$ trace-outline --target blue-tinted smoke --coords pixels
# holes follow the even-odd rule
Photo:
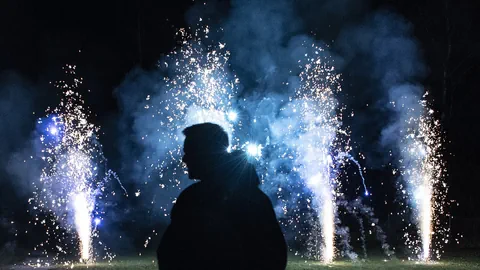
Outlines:
[[[355,71],[368,77],[370,89],[364,89],[368,93],[375,94],[377,99],[374,104],[378,112],[389,121],[388,127],[382,131],[382,136],[379,142],[384,146],[394,145],[398,140],[399,133],[397,125],[402,123],[403,112],[410,108],[419,108],[418,102],[424,93],[419,84],[426,74],[426,68],[417,42],[413,35],[413,26],[400,16],[391,12],[381,11],[366,19],[358,25],[348,27],[340,34],[337,45],[346,62],[352,62],[360,59],[359,69]],[[393,107],[391,102],[405,105]],[[393,110],[393,115],[389,112]]]
[[[6,184],[11,187],[18,196],[24,197],[29,195],[31,185],[30,183],[34,175],[38,172],[38,168],[29,161],[33,158],[33,146],[30,141],[31,131],[35,123],[34,106],[33,102],[37,93],[32,86],[22,77],[12,72],[7,72],[0,75],[0,134],[2,134],[0,142],[0,181],[6,180]],[[9,196],[13,194],[5,194]]]
[[[26,247],[18,243],[17,235],[29,228],[27,224],[22,222],[25,218],[28,197],[31,195],[32,187],[31,183],[40,175],[40,168],[34,159],[35,145],[32,139],[35,120],[34,109],[34,101],[38,93],[37,89],[24,78],[13,72],[5,72],[0,74],[0,132],[1,136],[0,143],[0,195],[2,206],[0,210],[0,258],[0,264],[13,262],[19,250]]]
[[[380,135],[377,143],[384,161],[391,162],[393,167],[403,172],[407,171],[418,170],[419,154],[411,152],[415,144],[413,136],[418,136],[420,128],[418,119],[424,116],[426,109],[423,102],[425,91],[421,83],[427,72],[418,43],[414,37],[413,26],[401,17],[390,12],[379,12],[359,26],[355,26],[345,30],[340,39],[340,49],[348,60],[362,57],[367,62],[364,66],[370,73],[369,77],[378,95],[374,105],[386,121],[382,121]],[[400,200],[402,218],[406,220],[406,224],[396,224],[398,229],[412,222],[419,222],[414,218],[419,214],[413,198],[412,183],[417,183],[419,179],[410,179],[410,175],[401,173],[390,185],[396,187]],[[413,244],[411,233],[416,233],[413,227],[411,232],[406,232],[406,240],[409,244],[411,251],[418,252],[417,242]],[[411,139],[407,139],[407,133],[412,135]],[[409,207],[409,202],[413,207]]]

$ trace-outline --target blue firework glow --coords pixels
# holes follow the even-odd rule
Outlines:
[[[233,122],[237,121],[238,115],[239,114],[235,111],[231,111],[227,113],[228,120],[229,120]]]

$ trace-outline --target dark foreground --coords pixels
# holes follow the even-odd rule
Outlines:
[[[387,261],[381,258],[372,258],[365,261],[351,262],[353,261],[338,261],[327,265],[313,261],[309,261],[296,257],[290,257],[287,269],[292,270],[329,269],[341,269],[345,270],[352,269],[425,269],[444,269],[448,270],[467,269],[480,269],[480,257],[474,253],[458,254],[444,258],[438,262],[424,263],[395,259]],[[89,269],[94,270],[121,269],[128,270],[126,269],[156,270],[156,265],[155,258],[151,256],[141,256],[137,257],[122,257],[115,259],[112,263],[100,262],[88,265],[80,264],[74,264],[74,269]],[[30,267],[17,265],[19,266],[11,266],[3,268],[0,265],[0,269],[34,269]],[[45,268],[36,268],[39,269],[71,269],[71,266],[60,266]],[[227,264],[224,269],[229,269]]]

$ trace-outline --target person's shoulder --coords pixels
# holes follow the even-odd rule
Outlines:
[[[199,192],[201,192],[203,185],[201,182],[197,182],[190,185],[181,192],[177,201],[183,199],[185,199],[196,196]]]
[[[256,188],[251,189],[249,196],[254,202],[254,203],[263,205],[272,206],[272,203],[270,199],[259,187],[254,187]]]
[[[257,188],[253,190],[252,189],[250,195],[247,200],[248,204],[248,208],[249,214],[260,223],[273,221],[276,218],[275,215],[273,204],[271,200],[260,188]]]
[[[171,211],[171,215],[172,219],[180,214],[181,215],[180,213],[184,213],[190,209],[192,205],[193,204],[198,201],[198,194],[200,194],[199,190],[201,190],[202,186],[200,182],[191,185],[184,189],[180,194],[176,200]]]
[[[262,199],[264,202],[269,204],[272,205],[272,203],[270,197],[269,198],[267,194],[266,196],[266,192],[265,194],[260,188],[257,188],[259,193],[262,195],[260,195]]]

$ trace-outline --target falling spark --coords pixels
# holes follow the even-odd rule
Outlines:
[[[340,153],[338,157],[345,157],[350,160],[357,166],[359,174],[362,180],[362,184],[364,188],[364,195],[369,197],[370,193],[367,188],[366,183],[365,177],[364,177],[362,168],[359,162],[353,157],[350,154],[346,153]]]

